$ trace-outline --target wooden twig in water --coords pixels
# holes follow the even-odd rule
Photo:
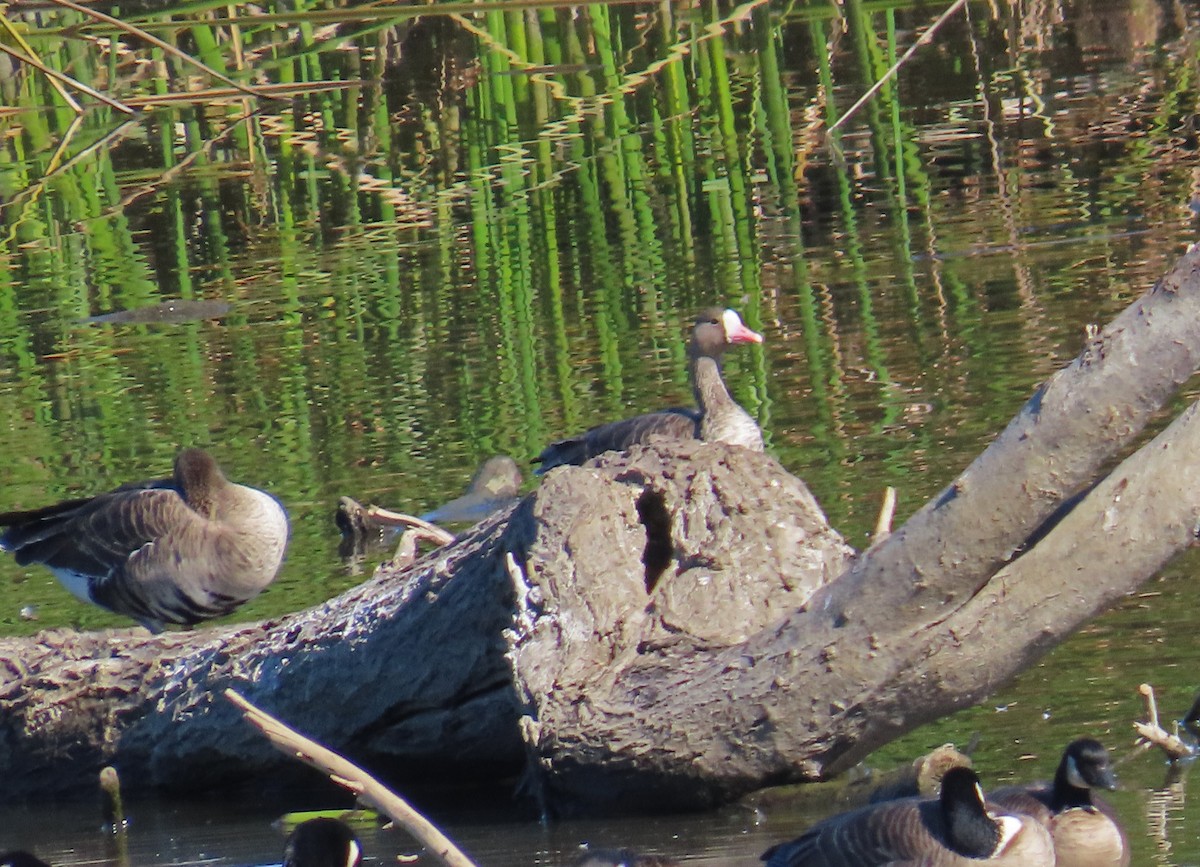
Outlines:
[[[872,538],[872,544],[878,543],[890,535],[896,504],[896,489],[888,485],[885,489],[883,501]]]
[[[364,518],[381,525],[409,527],[419,531],[420,538],[442,546],[449,544],[455,540],[455,536],[437,525],[417,517],[392,511],[378,506],[371,505],[364,508]]]
[[[1133,726],[1144,744],[1157,746],[1166,753],[1171,762],[1194,755],[1194,749],[1176,735],[1166,731],[1159,723],[1157,708],[1152,685],[1144,683],[1139,686],[1139,692],[1146,698],[1148,722],[1134,722]]]
[[[475,867],[472,861],[433,825],[406,802],[356,765],[330,750],[305,737],[251,703],[234,690],[226,688],[225,697],[241,710],[249,722],[261,730],[277,749],[327,774],[332,781],[354,793],[358,800],[386,815],[408,832],[447,867]]]

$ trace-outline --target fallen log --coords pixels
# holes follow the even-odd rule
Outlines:
[[[131,629],[86,635],[60,631],[0,641],[0,760],[7,799],[65,790],[111,762],[130,788],[202,783],[276,770],[280,759],[242,726],[219,694],[229,686],[388,779],[512,774],[522,768],[545,810],[674,808],[710,806],[772,782],[827,777],[924,722],[984,697],[1192,542],[1200,522],[1200,423],[1195,406],[1134,453],[1127,454],[1163,404],[1200,366],[1200,251],[1190,250],[1162,281],[1087,343],[1080,357],[1041,387],[997,440],[948,487],[895,531],[857,556],[828,524],[806,487],[769,456],[711,443],[659,443],[550,473],[536,493],[404,570],[381,568],[373,579],[317,608],[262,623],[153,636]]]

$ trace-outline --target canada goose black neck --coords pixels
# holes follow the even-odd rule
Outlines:
[[[1093,806],[1092,788],[1116,789],[1116,779],[1113,773],[1106,748],[1099,741],[1089,738],[1080,738],[1068,745],[1057,768],[1051,792],[1050,808],[1055,812],[1076,807],[1089,808]]]
[[[988,815],[977,776],[972,770],[956,766],[946,773],[942,782],[940,804],[946,826],[948,848],[968,858],[988,858],[1000,848],[1002,831],[997,822]]]

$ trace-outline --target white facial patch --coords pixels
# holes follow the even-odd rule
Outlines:
[[[732,334],[740,330],[743,326],[742,320],[735,310],[731,309],[725,309],[723,316],[723,323],[726,334]]]
[[[1074,756],[1067,756],[1067,780],[1071,785],[1081,789],[1087,789],[1091,787],[1084,779],[1080,773]]]

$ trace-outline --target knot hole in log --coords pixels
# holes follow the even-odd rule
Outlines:
[[[663,494],[652,489],[645,489],[636,502],[636,507],[640,522],[646,530],[646,543],[641,560],[644,567],[644,577],[647,594],[653,593],[658,581],[671,562],[673,554],[673,548],[671,538],[671,520]]]

